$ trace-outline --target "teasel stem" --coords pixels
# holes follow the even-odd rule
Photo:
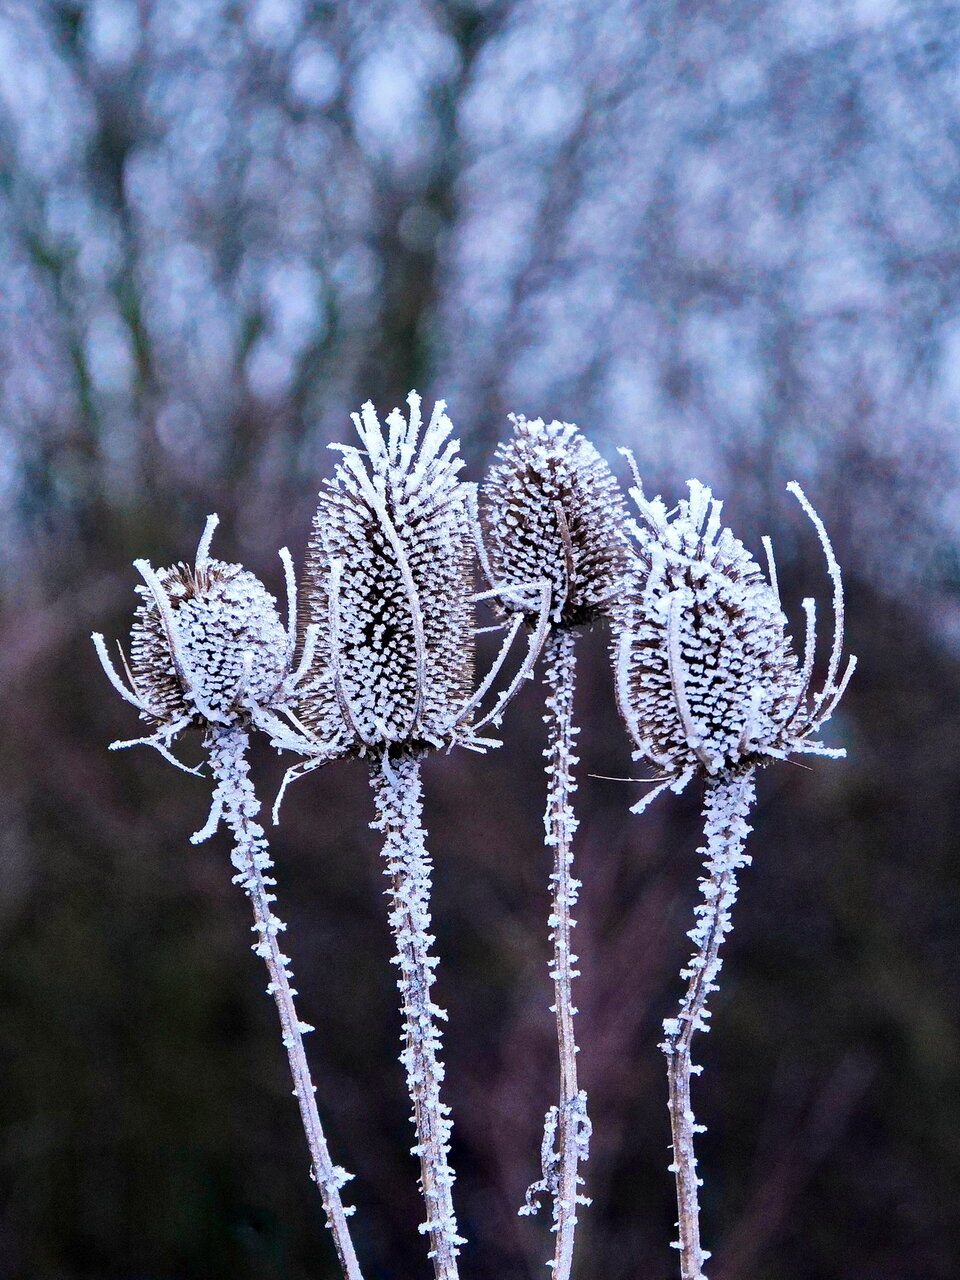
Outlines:
[[[572,840],[578,825],[571,800],[576,786],[571,769],[579,762],[573,751],[578,730],[572,722],[575,685],[575,637],[569,629],[558,629],[548,640],[545,652],[546,713],[544,719],[549,739],[545,754],[548,789],[544,820],[546,845],[554,851],[551,879],[551,911],[548,921],[553,949],[551,969],[559,1055],[559,1105],[547,1117],[547,1132],[555,1127],[557,1144],[543,1171],[546,1188],[552,1191],[556,1241],[552,1272],[554,1280],[569,1280],[572,1268],[578,1203],[590,1203],[577,1192],[582,1181],[578,1173],[579,1161],[586,1158],[590,1133],[585,1094],[578,1086],[572,981],[579,974],[571,944],[575,921],[571,918],[581,883],[572,876],[573,861]]]
[[[233,880],[243,888],[252,905],[258,941],[252,949],[265,961],[270,977],[267,993],[273,996],[280,1018],[282,1032],[311,1161],[311,1175],[317,1185],[345,1280],[363,1280],[348,1227],[347,1216],[353,1210],[343,1207],[339,1188],[352,1176],[332,1163],[316,1105],[315,1093],[304,1049],[303,1035],[313,1029],[297,1017],[288,959],[281,951],[276,937],[286,926],[272,912],[274,878],[265,874],[273,867],[263,829],[255,820],[260,808],[250,777],[247,758],[248,734],[245,729],[235,726],[211,726],[205,739],[216,784],[210,822],[193,840],[206,837],[222,816],[235,838],[231,859],[237,872]]]
[[[441,1100],[440,1089],[445,1070],[440,1059],[441,1035],[438,1024],[447,1014],[430,999],[437,959],[429,953],[435,939],[430,932],[431,859],[426,849],[422,813],[422,790],[419,757],[406,753],[392,760],[385,753],[370,767],[378,819],[371,825],[384,833],[383,855],[390,884],[391,909],[388,917],[398,949],[393,961],[397,965],[403,1020],[401,1063],[405,1070],[417,1140],[411,1152],[421,1160],[421,1188],[427,1216],[419,1231],[429,1235],[431,1259],[436,1280],[457,1280],[459,1244],[465,1243],[458,1233],[451,1194],[455,1176],[448,1159],[451,1124],[449,1109]]]
[[[709,1031],[707,1001],[718,988],[717,978],[721,967],[720,949],[724,935],[732,929],[731,910],[738,894],[737,871],[751,861],[743,851],[744,840],[751,829],[746,823],[755,795],[752,770],[734,775],[727,773],[707,781],[703,812],[705,873],[700,882],[703,900],[696,908],[697,923],[689,935],[698,948],[681,976],[689,980],[676,1017],[664,1020],[665,1041],[660,1046],[667,1058],[673,1159],[670,1169],[676,1180],[679,1238],[673,1245],[680,1250],[681,1280],[706,1280],[703,1269],[710,1255],[701,1245],[697,1166],[693,1136],[705,1128],[695,1123],[690,1096],[691,1075],[699,1074],[702,1068],[691,1063],[691,1043],[696,1030]]]

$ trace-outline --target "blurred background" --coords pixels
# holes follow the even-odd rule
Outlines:
[[[312,1186],[277,1029],[222,835],[195,849],[186,840],[207,814],[208,788],[144,749],[108,756],[106,744],[139,728],[98,668],[88,634],[126,635],[135,603],[133,557],[164,565],[191,555],[208,511],[223,517],[215,549],[280,587],[279,545],[302,555],[319,481],[361,400],[388,411],[411,388],[446,398],[476,479],[513,411],[577,421],[613,464],[620,444],[634,448],[650,491],[678,497],[691,473],[714,485],[749,546],[772,534],[794,629],[804,593],[829,598],[818,539],[784,486],[796,477],[824,515],[846,573],[850,643],[861,667],[827,738],[850,757],[764,773],[752,847],[696,1096],[711,1280],[952,1280],[957,1274],[960,1179],[960,773],[960,6],[892,0],[461,0],[0,0],[0,1279],[16,1280],[333,1280],[337,1270]],[[545,1275],[549,1223],[515,1215],[538,1168],[542,1116],[556,1093],[545,918],[541,693],[531,685],[508,713],[501,752],[437,758],[427,768],[446,1044],[466,1276],[519,1280]],[[580,1067],[595,1126],[578,1280],[668,1280],[676,1265],[660,1021],[675,1005],[697,890],[698,796],[663,797],[641,822],[626,812],[641,788],[586,776],[635,771],[615,715],[603,633],[581,640]],[[378,851],[363,766],[348,763],[296,785],[275,838],[280,900],[334,1158],[354,1172],[355,1234],[368,1280],[426,1277]],[[272,797],[286,762],[264,749],[254,759],[264,797]]]

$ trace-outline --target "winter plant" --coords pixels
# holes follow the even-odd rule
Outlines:
[[[313,1029],[297,1017],[288,958],[280,950],[278,935],[285,927],[273,912],[271,860],[263,828],[255,821],[260,808],[250,777],[246,755],[251,725],[272,731],[296,690],[302,673],[291,668],[296,636],[296,594],[291,560],[285,548],[281,553],[286,573],[289,607],[286,627],[280,618],[274,599],[255,576],[240,566],[209,558],[217,516],[208,519],[192,568],[182,563],[156,572],[145,559],[134,562],[144,581],[132,633],[129,660],[119,650],[128,684],[117,674],[101,634],[92,635],[98,656],[114,688],[155,728],[151,735],[110,745],[112,749],[144,744],[157,748],[165,758],[184,769],[170,749],[177,734],[189,728],[201,729],[215,786],[209,820],[191,839],[196,844],[212,835],[223,818],[233,835],[234,878],[251,901],[258,940],[253,949],[266,962],[270,980],[266,991],[275,999],[316,1183],[346,1280],[362,1280],[339,1190],[349,1176],[331,1161],[317,1108],[302,1036]]]
[[[426,426],[422,421],[419,396],[411,392],[408,417],[394,409],[383,428],[369,402],[353,420],[363,448],[338,445],[343,458],[322,489],[306,559],[302,597],[304,624],[319,636],[295,701],[301,735],[280,734],[275,741],[303,752],[307,759],[287,772],[293,779],[343,754],[366,757],[369,765],[392,903],[389,919],[396,942],[403,1019],[403,1063],[412,1104],[427,1221],[423,1223],[437,1280],[455,1280],[461,1243],[452,1198],[454,1174],[449,1162],[450,1111],[441,1100],[441,1010],[430,998],[437,960],[432,954],[430,903],[432,869],[422,819],[421,761],[427,752],[459,745],[482,751],[497,742],[478,735],[487,723],[496,722],[521,682],[531,671],[544,636],[548,587],[533,583],[538,619],[525,660],[513,682],[483,716],[477,710],[502,667],[517,629],[511,628],[495,665],[479,687],[474,690],[474,494],[457,476],[463,465],[443,401],[437,402]]]
[[[638,758],[659,769],[659,783],[633,810],[640,813],[664,788],[680,792],[695,776],[705,780],[702,899],[690,934],[697,950],[681,976],[688,984],[676,1016],[665,1019],[663,1049],[668,1061],[669,1096],[682,1280],[704,1280],[703,1267],[709,1253],[701,1246],[694,1134],[703,1128],[695,1123],[690,1097],[692,1039],[697,1030],[708,1030],[708,996],[717,989],[722,938],[731,928],[731,910],[737,895],[737,871],[751,861],[744,851],[757,767],[799,752],[836,757],[845,754],[811,739],[834,712],[856,664],[851,656],[841,677],[844,608],[840,570],[822,522],[796,482],[788,486],[812,521],[822,542],[833,587],[833,637],[824,686],[811,693],[816,634],[814,600],[805,599],[806,633],[802,660],[798,659],[786,630],[771,545],[765,538],[769,580],[740,541],[721,522],[721,505],[700,482],[690,481],[690,495],[670,513],[661,499],[647,500],[634,465],[635,485],[630,491],[642,519],[632,525],[637,550],[618,612],[615,657],[617,697]]]
[[[553,855],[548,925],[553,954],[551,966],[559,1057],[559,1102],[547,1112],[542,1151],[542,1178],[531,1187],[521,1214],[537,1212],[540,1195],[551,1194],[556,1238],[552,1272],[555,1280],[570,1280],[578,1205],[590,1203],[580,1192],[579,1163],[587,1158],[590,1132],[586,1093],[578,1087],[572,986],[578,957],[572,952],[573,913],[581,883],[573,875],[573,836],[578,826],[573,807],[576,728],[573,717],[576,631],[599,620],[618,592],[626,563],[625,507],[615,479],[599,453],[573,424],[513,417],[513,435],[498,450],[482,492],[486,553],[483,566],[491,586],[498,581],[546,581],[550,587],[549,633],[544,650],[547,796],[544,818],[545,843]],[[538,600],[530,594],[500,599],[501,610],[524,615],[531,626],[537,621]]]
[[[559,1061],[559,1099],[545,1117],[541,1178],[529,1189],[522,1213],[534,1213],[546,1194],[553,1203],[553,1280],[570,1280],[590,1125],[577,1071],[572,984],[578,973],[571,941],[580,882],[573,876],[576,633],[607,615],[613,620],[616,697],[635,752],[657,770],[656,785],[633,809],[639,814],[658,794],[704,780],[704,872],[680,1010],[664,1022],[682,1280],[704,1280],[694,1136],[698,1129],[690,1102],[692,1036],[708,1027],[708,998],[717,988],[722,938],[730,927],[758,767],[798,753],[841,756],[815,739],[837,706],[856,663],[851,657],[842,673],[843,595],[839,568],[823,523],[796,483],[789,486],[818,531],[833,586],[833,638],[823,687],[811,691],[816,645],[815,604],[805,599],[806,635],[799,658],[786,631],[770,541],[764,538],[769,576],[721,521],[721,503],[697,481],[674,510],[646,497],[632,457],[637,518],[628,521],[618,485],[600,455],[573,424],[513,418],[513,434],[499,449],[481,495],[459,477],[463,465],[442,400],[424,423],[419,395],[409,394],[407,415],[395,408],[382,425],[369,402],[353,418],[360,444],[333,446],[342,456],[320,492],[298,600],[292,560],[283,548],[288,616],[251,572],[209,556],[217,518],[209,516],[194,563],[155,571],[145,559],[134,562],[143,579],[123,679],[98,633],[92,639],[110,683],[152,729],[112,748],[148,744],[181,769],[172,745],[188,728],[201,730],[214,785],[210,815],[194,842],[210,837],[223,819],[232,834],[235,877],[253,904],[257,953],[267,965],[316,1180],[345,1280],[362,1280],[339,1191],[349,1175],[331,1162],[315,1102],[287,957],[280,952],[270,857],[247,761],[249,734],[256,729],[301,758],[288,769],[273,814],[290,782],[342,757],[363,757],[369,766],[389,892],[403,1024],[401,1058],[410,1095],[434,1280],[458,1280],[459,1232],[453,1204],[449,1109],[442,1100],[441,1011],[432,997],[436,966],[430,904],[432,869],[423,822],[421,764],[428,752],[462,746],[479,752],[500,744],[487,735],[544,652],[547,797],[543,828],[552,859],[548,924]],[[504,632],[497,658],[479,684],[474,675],[475,638],[481,629]],[[503,692],[493,693],[520,632],[528,633],[525,655]],[[474,612],[482,599],[493,602],[499,626],[478,629]]]

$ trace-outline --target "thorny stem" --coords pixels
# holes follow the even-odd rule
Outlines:
[[[545,681],[547,688],[545,723],[549,740],[545,751],[548,792],[544,820],[546,845],[554,850],[549,925],[553,952],[551,969],[559,1055],[559,1104],[547,1114],[546,1135],[556,1134],[556,1150],[545,1139],[543,1180],[530,1189],[526,1211],[532,1211],[537,1191],[552,1191],[556,1241],[552,1272],[554,1280],[569,1280],[572,1268],[578,1204],[590,1203],[577,1192],[582,1180],[578,1174],[578,1163],[587,1156],[590,1132],[585,1093],[578,1088],[572,981],[578,974],[571,942],[575,922],[571,915],[581,883],[572,877],[573,856],[571,842],[578,825],[570,798],[577,787],[571,770],[578,761],[573,751],[578,730],[573,726],[573,702],[575,683],[574,634],[563,628],[552,635],[546,649]]]
[[[392,761],[384,757],[372,764],[371,773],[378,818],[371,826],[384,833],[383,854],[390,883],[391,909],[389,919],[397,946],[398,983],[404,1020],[401,1059],[406,1075],[417,1139],[412,1152],[420,1158],[422,1191],[427,1217],[419,1230],[429,1235],[435,1280],[458,1280],[457,1258],[462,1240],[458,1233],[452,1198],[453,1172],[448,1160],[451,1125],[448,1107],[440,1101],[440,1086],[445,1072],[440,1059],[441,1036],[437,1022],[447,1016],[429,997],[438,960],[429,953],[434,940],[430,932],[431,861],[425,846],[419,758],[404,755]]]
[[[331,1161],[316,1105],[315,1094],[303,1045],[303,1034],[313,1028],[299,1020],[295,1009],[288,958],[281,952],[276,935],[285,928],[270,909],[275,897],[268,889],[276,880],[265,874],[272,865],[263,829],[254,819],[261,808],[250,780],[246,751],[248,739],[246,730],[235,726],[210,728],[206,742],[215,782],[214,812],[220,812],[232,831],[235,843],[231,858],[237,872],[233,881],[242,886],[252,905],[258,941],[253,949],[266,963],[270,979],[267,992],[274,997],[281,1021],[283,1043],[286,1048],[303,1125],[310,1152],[312,1177],[317,1184],[345,1280],[363,1280],[351,1239],[340,1191],[340,1187],[351,1177]]]
[[[698,949],[681,976],[690,980],[676,1017],[664,1020],[665,1039],[661,1047],[667,1057],[673,1154],[670,1170],[675,1174],[678,1206],[678,1219],[681,1280],[706,1280],[702,1267],[711,1254],[702,1248],[700,1236],[697,1164],[694,1152],[694,1135],[705,1127],[696,1124],[690,1100],[690,1078],[702,1069],[691,1062],[691,1043],[696,1030],[709,1031],[707,1003],[710,994],[718,989],[717,979],[722,963],[719,953],[724,935],[731,930],[731,910],[737,895],[737,870],[751,861],[742,848],[750,828],[746,822],[755,794],[752,770],[742,775],[724,775],[708,781],[704,803],[705,873],[700,882],[704,900],[696,907],[697,923],[689,935]]]

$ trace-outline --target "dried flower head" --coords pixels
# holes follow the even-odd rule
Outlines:
[[[385,434],[370,403],[352,417],[364,448],[336,445],[343,456],[332,479],[324,481],[305,564],[302,603],[304,621],[316,628],[315,653],[297,710],[301,722],[335,754],[362,753],[374,745],[409,746],[446,743],[455,735],[459,714],[471,695],[473,667],[472,546],[466,488],[457,478],[463,464],[442,402],[438,402],[424,431],[417,394],[409,397],[409,421],[396,409],[387,417]]]
[[[237,565],[209,558],[209,549],[218,518],[212,515],[208,520],[192,567],[182,563],[157,571],[145,559],[134,562],[145,583],[137,588],[142,600],[135,614],[129,660],[119,651],[129,684],[125,684],[111,662],[102,635],[92,636],[102,664],[115,689],[140,712],[142,718],[159,726],[153,736],[112,745],[116,747],[145,743],[156,747],[172,760],[168,750],[173,737],[184,728],[255,723],[272,730],[275,722],[274,710],[283,707],[295,684],[289,673],[295,638],[295,594],[291,594],[286,627],[279,617],[275,599],[252,573]],[[289,591],[293,591],[291,560],[285,548],[282,553]]]
[[[485,566],[491,585],[547,581],[551,590],[550,621],[553,626],[568,628],[594,621],[606,608],[620,587],[627,558],[626,514],[619,487],[605,461],[574,424],[512,416],[513,436],[499,447],[483,490],[485,538],[488,557]],[[537,613],[535,596],[530,590],[501,597],[508,612],[520,608],[530,615]]]
[[[646,500],[638,477],[632,492],[643,521],[633,529],[638,549],[624,599],[618,610],[615,666],[618,702],[635,747],[635,759],[646,758],[660,769],[660,784],[634,810],[638,812],[667,786],[679,792],[697,772],[713,777],[800,753],[839,756],[845,754],[809,739],[833,714],[856,664],[852,656],[841,678],[839,672],[843,641],[843,596],[839,568],[822,522],[796,483],[788,486],[815,525],[825,553],[834,591],[834,635],[825,683],[820,692],[810,694],[815,642],[815,607],[812,599],[803,600],[807,623],[803,660],[799,661],[786,630],[770,542],[764,539],[769,565],[769,581],[741,542],[720,521],[721,505],[699,481],[689,481],[690,496],[669,513],[662,499]]]
[[[417,393],[408,396],[409,418],[396,408],[382,427],[370,402],[352,417],[364,448],[336,445],[343,456],[332,479],[324,482],[305,563],[302,616],[305,676],[295,711],[302,734],[275,738],[276,743],[310,754],[316,763],[344,754],[397,753],[458,744],[482,748],[488,742],[475,732],[502,712],[506,696],[479,722],[472,716],[502,664],[507,646],[481,687],[473,692],[474,624],[472,489],[457,478],[462,464],[443,401],[438,401],[424,427]]]

